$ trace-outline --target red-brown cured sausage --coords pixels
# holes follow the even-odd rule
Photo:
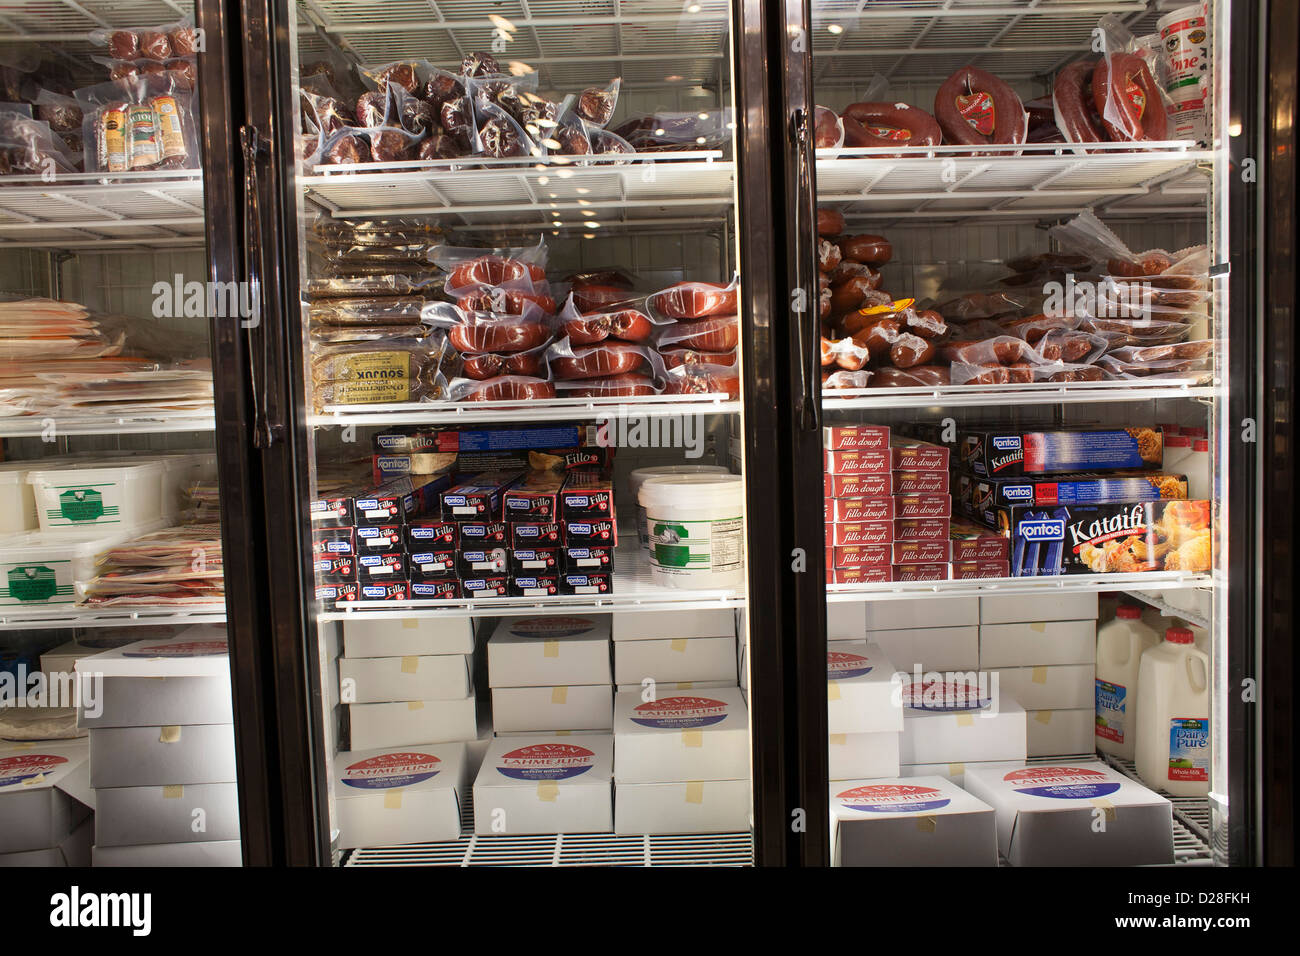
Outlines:
[[[651,307],[664,316],[681,319],[691,319],[717,315],[733,315],[737,313],[736,287],[705,282],[682,282],[656,293],[650,299]]]
[[[528,401],[544,398],[555,398],[555,387],[548,381],[504,376],[497,380],[489,380],[463,396],[464,400],[473,401]]]
[[[1061,131],[1070,143],[1101,142],[1106,139],[1096,114],[1092,93],[1092,78],[1095,67],[1091,60],[1081,60],[1069,65],[1058,73],[1054,84],[1053,99]]]
[[[892,260],[892,245],[883,236],[864,234],[842,238],[837,242],[844,258],[877,267]]]
[[[968,65],[958,70],[947,79],[936,94],[934,114],[948,143],[966,145],[1009,144],[1024,143],[1027,133],[1027,120],[1022,101],[1009,85],[986,71]]]
[[[453,346],[462,353],[503,352],[514,352],[525,351],[542,345],[551,335],[546,326],[539,323],[483,322],[452,325],[448,333]]]
[[[852,104],[844,109],[843,116],[858,121],[865,134],[865,142],[845,145],[858,145],[874,147],[905,146],[928,146],[939,145],[942,141],[942,132],[934,117],[922,110],[903,103],[863,102]]]
[[[1093,99],[1105,130],[1113,141],[1163,140],[1167,138],[1168,120],[1159,89],[1145,62],[1135,54],[1121,53],[1101,58],[1094,71],[1092,82]],[[1112,86],[1112,72],[1121,80]]]
[[[845,221],[843,216],[838,210],[824,207],[817,210],[817,235],[824,237],[833,237],[842,234],[845,229]]]
[[[551,368],[556,379],[565,380],[600,378],[626,374],[640,368],[645,361],[642,348],[628,344],[603,344],[573,349],[573,356],[556,356],[551,358]]]

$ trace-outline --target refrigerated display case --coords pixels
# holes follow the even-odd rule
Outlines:
[[[88,2],[12,4],[0,21],[4,174],[0,176],[0,287],[5,303],[3,419],[6,581],[0,627],[6,682],[0,737],[9,773],[0,790],[0,829],[6,864],[126,866],[271,863],[274,763],[264,710],[263,655],[257,641],[260,521],[251,488],[241,382],[245,312],[210,318],[210,283],[235,284],[239,246],[229,143],[237,140],[230,118],[226,22],[219,4]],[[117,110],[132,111],[133,151],[113,136]],[[46,826],[34,825],[38,802],[49,813]]]
[[[1284,282],[1262,300],[1258,283],[1290,261],[1286,220],[1264,241],[1262,210],[1291,202],[1295,161],[1272,144],[1290,135],[1285,93],[1262,101],[1258,83],[1272,68],[1289,77],[1294,22],[1275,5],[1148,3],[820,3],[783,5],[786,28],[802,41],[785,54],[790,116],[806,133],[788,155],[789,288],[805,288],[819,269],[829,303],[802,334],[822,338],[820,420],[809,424],[800,472],[811,487],[819,452],[826,471],[825,629],[812,614],[800,637],[803,741],[829,739],[819,771],[833,798],[825,861],[864,864],[894,844],[884,823],[903,807],[924,820],[955,782],[997,809],[998,851],[984,861],[1246,863],[1285,859],[1292,834],[1275,780],[1289,739],[1288,627],[1264,626],[1256,599],[1268,501],[1258,496],[1255,422],[1286,428],[1260,405],[1258,373],[1286,368],[1291,293]],[[1138,680],[1125,724],[1114,719],[1127,688],[1105,673],[1093,634],[1114,619],[1114,594],[1161,631],[1178,626],[1204,652],[1185,652],[1208,702],[1154,733],[1159,754],[1143,779],[1128,756],[1100,753],[1095,741],[1132,740],[1136,696],[1158,678]],[[1027,847],[1035,802],[1128,791],[1143,783],[1142,799],[1165,807],[1150,856],[1124,856],[1154,832],[1138,826],[1111,855],[1062,831],[1044,856]],[[857,654],[904,673],[904,726],[884,757],[835,721],[845,683],[834,672]],[[1271,661],[1281,667],[1278,709],[1262,722],[1249,689]],[[931,827],[913,850],[932,862],[971,862],[958,827],[945,857]],[[892,495],[895,515],[934,516],[875,527],[862,495]],[[1156,291],[1127,313],[1104,290],[1140,278]],[[1254,186],[1253,167],[1266,154],[1273,177],[1268,194]],[[1126,460],[1098,452],[1106,433],[1134,451]],[[1125,98],[1108,94],[1107,70],[1123,71]],[[1058,298],[1093,283],[1096,298]],[[1142,488],[1112,480],[1125,465]],[[812,673],[829,652],[831,680]],[[1173,487],[1152,472],[1177,472]],[[957,702],[927,697],[948,688]],[[817,534],[809,508],[803,534]]]

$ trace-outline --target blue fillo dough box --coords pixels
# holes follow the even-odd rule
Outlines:
[[[1144,426],[1124,429],[1026,432],[970,431],[958,434],[960,463],[978,475],[1013,476],[1033,474],[1103,471],[1126,469],[1159,469],[1163,462],[1163,436],[1160,428]]]
[[[1066,474],[1049,478],[1013,477],[977,477],[972,480],[970,510],[992,506],[1110,503],[1124,501],[1182,499],[1187,497],[1187,476],[1163,472],[1139,472],[1130,474]]]

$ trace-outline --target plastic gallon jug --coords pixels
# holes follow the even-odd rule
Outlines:
[[[1116,610],[1115,617],[1103,625],[1097,632],[1095,695],[1096,718],[1095,741],[1099,751],[1130,760],[1134,759],[1138,708],[1137,697],[1140,665],[1144,651],[1159,644],[1161,636],[1143,621],[1141,609],[1134,605],[1122,604]]]
[[[1170,627],[1163,642],[1143,652],[1138,681],[1138,721],[1136,747],[1136,769],[1147,785],[1176,796],[1197,796],[1208,794],[1211,756],[1208,683],[1209,661],[1207,655],[1196,649],[1192,632],[1187,628]]]
[[[649,478],[640,488],[637,501],[645,509],[649,536],[652,581],[662,586],[691,589],[723,589],[741,586],[743,581],[744,561],[743,517],[743,479],[737,475],[684,474]]]
[[[696,464],[684,464],[680,465],[654,466],[635,469],[630,473],[628,482],[632,500],[636,503],[636,526],[640,547],[649,552],[649,539],[645,511],[639,502],[639,490],[646,480],[651,478],[682,474],[730,474],[729,469],[723,466]]]

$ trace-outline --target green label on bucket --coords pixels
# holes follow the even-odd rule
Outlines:
[[[60,516],[71,521],[93,521],[103,516],[105,512],[102,496],[99,492],[92,489],[71,489],[59,495]]]
[[[53,569],[42,565],[11,568],[8,573],[8,597],[21,602],[47,601],[58,593],[56,574]]]
[[[743,523],[740,518],[694,521],[660,520],[652,517],[648,520],[652,562],[661,572],[682,573],[693,571],[723,573],[736,570],[741,566],[743,557]]]

